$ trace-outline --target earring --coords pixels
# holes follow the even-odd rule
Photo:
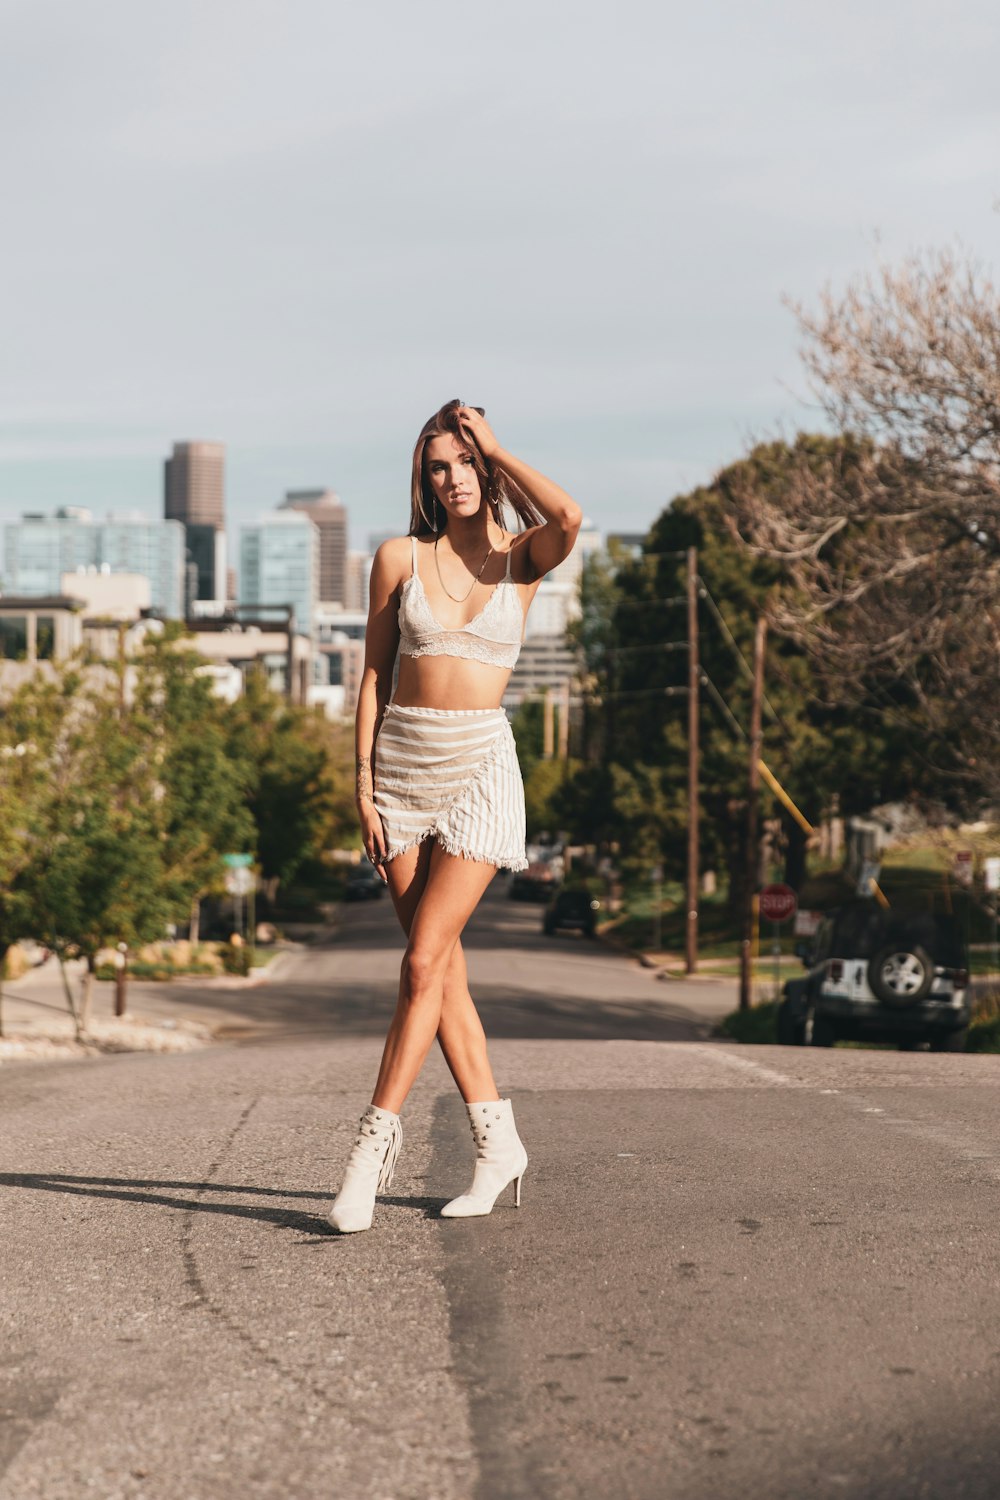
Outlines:
[[[432,529],[435,534],[438,532],[438,503],[435,495],[433,501],[433,510]]]

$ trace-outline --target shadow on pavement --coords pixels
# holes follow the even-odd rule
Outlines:
[[[332,1188],[309,1192],[211,1182],[90,1177],[48,1173],[0,1173],[0,1186],[158,1206],[189,1211],[238,1217],[331,1239],[341,1238],[323,1218],[294,1210],[208,1201],[200,1195],[205,1193],[249,1195],[330,1203],[334,1195]],[[437,1217],[446,1198],[387,1196],[381,1193],[380,1202],[386,1205],[410,1209],[424,1209],[426,1218]],[[165,1196],[142,1189],[181,1190],[196,1196],[188,1197]]]
[[[499,985],[473,984],[474,999],[489,1036],[498,1038],[545,1039],[681,1041],[701,1040],[711,1033],[710,1023],[662,1003],[608,1002],[516,990]],[[273,1030],[359,1037],[383,1037],[393,1014],[394,996],[388,983],[351,981],[330,992],[317,986],[277,980],[270,986],[230,996],[191,987],[173,989],[170,1001],[181,1011],[186,1005],[198,1011],[210,1003],[217,1011],[232,1010],[234,1017],[233,1035],[240,1033],[239,1019]]]
[[[211,1183],[156,1182],[115,1178],[104,1179],[41,1173],[0,1173],[0,1185],[66,1195],[99,1198],[256,1220],[260,1222],[311,1234],[319,1232],[335,1237],[324,1219],[297,1211],[253,1205],[210,1202],[199,1196],[175,1197],[138,1190],[156,1187],[185,1189],[195,1196],[204,1192],[266,1194],[288,1198],[327,1199],[333,1195],[327,1190],[311,1194],[241,1186],[234,1187]]]

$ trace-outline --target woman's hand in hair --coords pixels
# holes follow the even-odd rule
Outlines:
[[[484,458],[493,459],[500,449],[500,445],[485,417],[475,408],[463,405],[459,410],[459,419],[462,430],[475,444]]]

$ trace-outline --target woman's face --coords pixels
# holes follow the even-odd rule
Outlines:
[[[463,518],[474,516],[479,510],[482,494],[479,478],[468,448],[453,434],[442,434],[428,441],[424,450],[425,470],[432,492],[448,514]]]

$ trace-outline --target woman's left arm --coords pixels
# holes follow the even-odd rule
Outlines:
[[[532,529],[528,534],[527,543],[531,565],[536,577],[544,576],[568,556],[576,540],[582,520],[582,510],[561,487],[512,454],[501,448],[486,419],[475,408],[463,407],[461,421],[484,457],[512,478],[532,501],[545,518],[544,523]]]

